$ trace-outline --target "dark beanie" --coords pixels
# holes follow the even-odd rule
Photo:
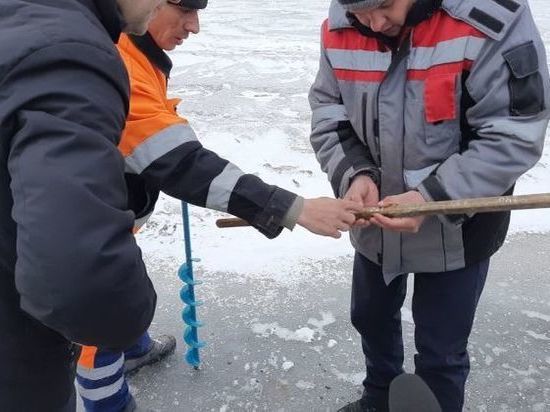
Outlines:
[[[180,0],[179,6],[180,4],[180,6],[192,9],[203,9],[207,7],[208,0]]]
[[[341,5],[348,11],[355,11],[359,9],[366,8],[375,8],[380,6],[386,0],[338,0]]]

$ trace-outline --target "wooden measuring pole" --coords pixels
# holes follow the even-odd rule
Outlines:
[[[429,202],[417,204],[410,204],[392,205],[384,207],[369,207],[356,214],[356,218],[361,218],[368,219],[375,214],[380,214],[390,217],[404,217],[434,215],[463,214],[471,215],[480,213],[545,208],[550,208],[550,193],[528,195],[491,197],[445,201]],[[245,220],[236,218],[229,218],[225,219],[218,219],[215,224],[220,228],[224,228],[250,226]]]

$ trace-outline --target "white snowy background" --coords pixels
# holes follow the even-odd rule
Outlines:
[[[158,410],[331,410],[359,396],[364,372],[360,342],[348,319],[352,250],[346,234],[339,241],[315,236],[299,227],[270,241],[252,229],[216,229],[215,222],[222,214],[192,206],[192,241],[194,255],[202,259],[196,266],[198,276],[208,282],[198,288],[197,295],[207,301],[198,314],[210,323],[200,331],[210,344],[203,352],[205,366],[197,376],[182,363],[183,345],[179,341],[178,356],[132,380],[131,388],[140,403]],[[321,172],[309,144],[310,113],[306,95],[316,73],[319,51],[319,28],[327,12],[329,0],[303,2],[296,0],[210,0],[208,8],[201,13],[202,31],[170,55],[175,63],[168,93],[181,98],[180,113],[189,119],[203,145],[267,181],[308,197],[333,195],[325,175]],[[550,245],[545,233],[550,232],[550,212],[542,211],[514,212],[510,233],[522,241],[509,246],[502,260],[496,259],[493,275],[485,293],[470,347],[473,371],[466,404],[476,411],[550,410],[550,344],[550,309],[547,274],[539,267],[548,260],[545,247]],[[160,296],[153,331],[180,334],[181,326],[177,293],[181,284],[174,274],[184,257],[179,201],[162,196],[151,220],[137,237]],[[519,181],[515,194],[550,192],[550,145],[539,163]],[[529,1],[544,40],[550,47],[550,11],[547,0]],[[402,312],[407,351],[407,368],[411,369],[413,326],[409,300]]]

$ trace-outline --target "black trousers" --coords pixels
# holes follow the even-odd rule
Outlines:
[[[470,369],[467,345],[479,299],[485,283],[489,264],[489,258],[461,270],[437,273],[415,273],[412,309],[415,326],[415,341],[417,352],[415,359],[416,374],[423,378],[435,394],[444,412],[461,411],[464,403],[464,387]],[[367,375],[363,383],[365,388],[363,399],[367,405],[383,411],[388,409],[388,390],[390,382],[403,371],[404,354],[401,321],[401,308],[405,298],[407,286],[407,275],[400,276],[386,286],[380,267],[356,252],[354,263],[351,308],[351,321],[362,337],[362,344],[366,362]]]
[[[15,305],[6,300],[0,299],[0,383],[0,412],[74,412],[76,408],[76,401],[74,384],[76,369],[76,362],[81,348],[68,342],[65,338],[26,315]]]

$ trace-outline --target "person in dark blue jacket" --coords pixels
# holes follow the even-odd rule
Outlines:
[[[117,149],[128,108],[129,85],[126,72],[114,45],[122,30],[142,34],[155,10],[162,0],[3,0],[0,6],[0,197],[0,411],[75,411],[74,372],[78,349],[72,342],[116,349],[125,348],[135,342],[149,326],[154,314],[156,295],[132,233],[134,214],[129,211],[123,161]]]

